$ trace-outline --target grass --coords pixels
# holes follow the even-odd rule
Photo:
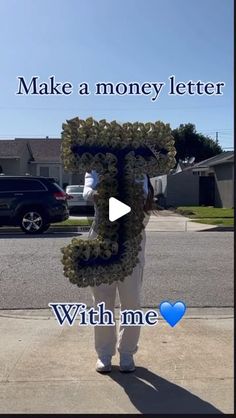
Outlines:
[[[93,219],[87,218],[89,219],[68,219],[62,222],[51,224],[53,226],[90,226],[92,223]]]
[[[218,226],[234,226],[234,208],[217,208],[213,207],[193,206],[187,206],[185,207],[180,207],[176,208],[176,212],[184,216],[186,216],[192,219],[196,222],[206,224],[210,224]]]
[[[184,207],[177,207],[176,212],[190,217],[191,218],[199,218],[197,219],[204,218],[233,218],[234,216],[234,211],[231,207],[230,209],[226,208],[217,208],[209,206],[210,207],[196,206],[188,206]]]

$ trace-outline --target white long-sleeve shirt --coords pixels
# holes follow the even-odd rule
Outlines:
[[[83,194],[83,198],[88,201],[93,201],[93,196],[96,189],[96,187],[99,181],[97,172],[94,170],[90,171],[92,172],[86,172],[85,176]],[[138,179],[137,178],[136,182],[143,183],[144,199],[147,197],[148,193],[148,179],[146,174],[144,174],[142,180]]]

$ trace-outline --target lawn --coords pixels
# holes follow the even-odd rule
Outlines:
[[[58,223],[55,223],[51,225],[53,226],[90,226],[92,223],[93,219],[92,218],[88,218],[86,219],[68,219],[62,222]]]
[[[177,207],[176,212],[184,216],[186,216],[194,220],[195,222],[215,225],[224,226],[234,226],[234,209],[209,207],[197,206],[187,206],[185,207]]]

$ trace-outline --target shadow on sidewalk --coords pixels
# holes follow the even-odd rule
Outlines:
[[[216,227],[203,230],[195,231],[198,232],[234,232],[234,227],[232,226],[233,227],[216,226]]]
[[[128,374],[120,373],[118,367],[119,366],[114,366],[114,372],[109,374],[109,377],[123,387],[133,405],[136,407],[139,412],[143,413],[168,414],[194,414],[198,413],[203,414],[224,414],[222,412],[209,403],[192,394],[187,390],[162,378],[143,367],[138,367],[134,373]]]

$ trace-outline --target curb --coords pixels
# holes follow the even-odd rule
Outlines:
[[[87,232],[89,231],[91,226],[89,225],[85,225],[83,226],[58,226],[54,227],[52,226],[43,234],[52,233],[72,233]],[[234,227],[228,226],[230,227],[220,226],[212,226],[212,228],[206,229],[200,229],[196,232],[209,232],[207,231],[217,232],[221,231],[222,232],[229,232],[234,231]],[[21,234],[25,236],[25,235],[21,229],[17,227],[0,227],[0,235],[5,233],[6,234],[11,233],[15,234],[17,233]],[[174,232],[172,231],[166,231],[155,229],[156,230],[149,229],[147,226],[146,231],[149,232]],[[191,232],[195,232],[193,229],[193,231],[189,231]],[[36,235],[38,234],[34,235],[32,236],[38,236]],[[179,232],[183,232],[185,231],[181,231]]]
[[[89,226],[83,225],[85,226],[74,226],[58,227],[60,226],[54,227],[50,227],[48,231],[49,233],[52,232],[88,232],[90,230],[90,226],[88,225]]]
[[[43,234],[47,233],[51,233],[58,232],[56,233],[72,232],[70,233],[77,232],[87,232],[90,230],[90,226],[88,225],[89,226],[83,225],[85,226],[61,226],[51,227]],[[25,235],[21,229],[22,228],[15,227],[11,227],[7,228],[3,227],[0,227],[0,234],[3,233],[21,233],[24,235]],[[37,233],[36,235],[33,236],[37,236]]]

